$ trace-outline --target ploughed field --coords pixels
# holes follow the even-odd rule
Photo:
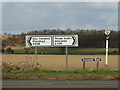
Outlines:
[[[37,55],[38,63],[37,67],[41,69],[42,70],[65,70],[66,68],[66,56],[64,55]],[[6,63],[12,66],[13,65],[19,66],[20,64],[20,66],[23,65],[27,68],[26,69],[32,68],[33,64],[34,66],[35,59],[35,55],[33,54],[29,55],[31,54],[2,54],[2,62]],[[100,58],[103,60],[99,62],[99,68],[105,68],[105,55],[68,55],[68,66],[69,70],[81,70],[83,65],[83,62],[80,60],[83,58]],[[118,55],[109,55],[108,68],[112,70],[118,70]],[[86,62],[86,69],[90,69],[91,70],[96,68],[96,63],[98,62],[94,61],[89,61],[91,62]]]

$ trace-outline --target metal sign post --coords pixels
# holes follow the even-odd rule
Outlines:
[[[66,69],[68,69],[68,47],[66,47]]]
[[[110,30],[105,30],[106,40],[106,60],[105,67],[108,68],[108,42],[109,36],[111,32]]]
[[[37,68],[38,61],[37,56],[37,47],[35,47],[35,67]]]

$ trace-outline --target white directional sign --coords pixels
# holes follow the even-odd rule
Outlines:
[[[64,35],[65,36],[59,36],[55,35],[57,36],[53,36],[54,41],[54,45],[52,46],[78,46],[78,36],[77,35],[73,35],[72,37],[72,35],[68,36]]]
[[[78,35],[30,35],[26,36],[26,47],[73,47],[78,46]]]
[[[46,47],[52,46],[51,39],[52,41],[52,36],[26,36],[26,47],[33,47],[46,46],[44,47],[48,46]]]

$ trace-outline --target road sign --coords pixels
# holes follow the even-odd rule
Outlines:
[[[105,35],[109,35],[111,32],[111,30],[105,30],[104,34],[105,32]]]
[[[78,46],[78,35],[27,35],[26,38],[26,47],[36,47],[35,52],[35,65],[37,68],[37,62],[38,64],[37,60],[38,62],[37,57],[37,47],[66,47],[66,69],[68,69],[68,49],[67,51],[68,47],[74,47]]]
[[[101,58],[82,58],[82,61],[101,61]]]
[[[30,35],[26,36],[26,47],[74,47],[78,46],[78,35]]]
[[[52,41],[51,43],[52,37],[53,36],[41,36],[43,35],[39,36],[33,35],[35,36],[31,35],[33,36],[26,36],[26,47],[38,47],[42,46],[43,47],[47,47],[52,46]]]
[[[83,64],[83,69],[85,69],[85,62],[88,61],[97,61],[97,65],[96,66],[98,70],[99,66],[99,61],[101,61],[101,58],[82,58]]]
[[[57,36],[53,36],[53,42],[54,40],[53,46],[69,46],[67,47],[72,46],[78,46],[78,35],[75,35],[71,36],[73,35],[66,36],[68,35],[60,36],[62,35],[59,36],[55,35]]]

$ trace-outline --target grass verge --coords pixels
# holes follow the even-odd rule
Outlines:
[[[98,70],[88,70],[72,71],[57,71],[43,70],[39,71],[37,70],[33,71],[29,71],[13,72],[7,72],[3,71],[2,75],[3,77],[3,81],[4,79],[7,80],[5,79],[20,80],[118,80],[119,78],[119,71],[112,70],[100,69]]]
[[[114,70],[98,69],[100,70],[84,70],[76,71],[78,70],[74,71],[68,71],[70,70],[66,71],[68,70],[64,71],[59,71],[45,70],[44,70],[39,71],[41,70],[37,71],[39,70],[32,71],[34,70],[30,71],[26,71],[14,72],[7,72],[3,71],[2,74],[5,75],[43,75],[54,76],[58,75],[56,76],[63,75],[118,75],[118,71]]]
[[[37,71],[39,70],[33,71],[29,71],[13,72],[4,72],[3,70],[3,79],[10,79],[15,80],[13,79],[17,80],[15,79],[20,80],[118,80],[119,78],[118,71],[112,70],[101,69],[99,70],[88,70],[72,71],[51,71],[45,70]]]

